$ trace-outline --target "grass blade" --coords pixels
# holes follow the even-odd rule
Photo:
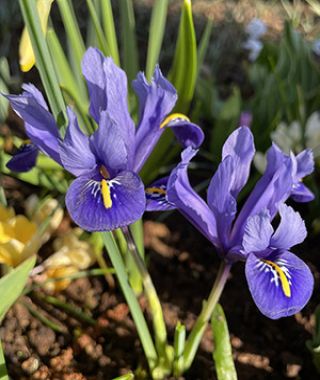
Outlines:
[[[120,11],[121,31],[122,52],[123,56],[123,67],[127,74],[129,83],[134,79],[139,69],[138,56],[135,27],[135,21],[133,5],[132,0],[119,0]]]
[[[146,68],[146,76],[149,81],[152,76],[156,64],[159,60],[159,57],[164,34],[165,30],[166,20],[168,5],[168,0],[156,0],[153,6],[149,34],[148,46]]]
[[[214,310],[213,314],[211,318],[211,322],[212,330],[214,338],[215,346],[213,354],[218,380],[237,380],[237,376],[233,359],[232,355],[232,351],[227,323],[225,317],[223,310],[220,304],[217,304]]]
[[[197,75],[199,75],[199,72],[204,61],[208,48],[210,40],[211,32],[212,32],[213,24],[212,20],[208,19],[207,23],[200,41],[197,54],[198,58],[197,71]]]
[[[24,20],[31,40],[32,46],[36,59],[36,64],[47,95],[50,106],[58,125],[63,126],[66,122],[65,106],[62,94],[58,84],[57,78],[46,41],[41,26],[35,0],[20,0],[20,5]]]
[[[169,77],[178,92],[179,97],[176,106],[176,111],[178,112],[187,113],[194,93],[197,74],[197,48],[194,24],[193,21],[191,0],[184,0],[180,22],[179,31],[173,63]]]
[[[6,366],[5,359],[2,347],[1,340],[0,343],[0,380],[9,380],[9,378],[7,372]]]
[[[106,38],[108,46],[110,50],[110,53],[115,63],[119,66],[120,66],[119,50],[118,49],[117,38],[115,28],[113,15],[112,8],[110,0],[101,0],[101,8],[103,25]]]

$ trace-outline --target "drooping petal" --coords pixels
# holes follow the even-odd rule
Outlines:
[[[160,128],[162,122],[165,117],[173,108],[177,99],[176,90],[169,81],[164,78],[158,66],[155,68],[154,76],[149,84],[143,73],[140,72],[137,77],[133,82],[133,88],[139,99],[139,115],[140,117],[135,140],[135,148],[134,171],[139,172],[163,132],[163,128]]]
[[[90,98],[90,113],[99,125],[102,111],[107,111],[110,117],[119,127],[128,150],[130,160],[134,150],[134,137],[135,129],[134,124],[130,116],[128,108],[127,91],[127,78],[125,72],[116,65],[110,57],[106,58],[97,48],[89,48],[85,54],[82,63],[82,70],[87,82]]]
[[[66,132],[64,140],[60,142],[59,152],[63,166],[71,173],[76,176],[80,176],[92,171],[96,165],[96,159],[93,153],[90,148],[89,137],[83,133],[78,124],[77,118],[74,112],[68,106],[67,110],[69,122]]]
[[[42,96],[36,88],[32,85],[28,85],[23,87],[26,90],[20,95],[8,95],[6,96],[10,102],[12,107],[19,116],[24,120],[26,132],[28,136],[35,145],[46,154],[52,158],[61,165],[60,157],[58,152],[59,148],[58,139],[59,141],[59,134],[57,125],[53,116],[49,111]]]
[[[259,310],[266,316],[272,319],[276,319],[292,315],[300,311],[306,304],[310,298],[312,293],[314,281],[310,270],[306,264],[299,258],[290,252],[286,251],[277,251],[271,256],[263,259],[257,258],[254,254],[250,254],[246,262],[245,272],[251,294]]]
[[[141,218],[145,208],[145,200],[144,187],[140,178],[133,172],[126,171],[119,173],[118,176],[110,180],[103,179],[97,172],[91,176],[81,176],[73,181],[66,195],[66,205],[69,213],[74,222],[86,231],[110,231],[130,224]]]
[[[99,127],[90,138],[90,144],[91,148],[98,160],[100,164],[104,165],[111,177],[115,176],[121,171],[127,170],[128,162],[128,154],[127,147],[121,133],[118,125],[110,118],[108,113],[105,111],[101,113]]]
[[[273,236],[271,240],[271,247],[281,249],[289,249],[294,246],[304,241],[307,235],[307,231],[304,222],[299,213],[294,211],[292,207],[283,204],[279,206],[279,211],[281,218],[280,223]]]
[[[210,184],[208,188],[207,201],[210,208],[215,216],[215,217],[219,239],[226,251],[229,247],[229,236],[231,225],[235,217],[237,210],[237,206],[235,198],[232,196],[231,191],[235,169],[233,157],[227,156],[221,163],[211,180]]]
[[[275,215],[279,204],[283,203],[289,196],[291,192],[293,182],[292,173],[292,161],[289,156],[285,155],[274,143],[267,153],[267,167],[265,172],[254,188],[244,205],[237,218],[233,228],[232,235],[233,244],[237,244],[242,238],[246,221],[250,216],[258,214],[264,209],[268,210],[272,220]]]
[[[291,195],[290,197],[296,202],[303,203],[309,202],[314,200],[315,198],[315,196],[308,187],[301,182],[300,182],[293,184]]]
[[[216,226],[216,221],[213,214],[202,198],[200,198],[196,192],[192,188],[189,182],[187,171],[188,165],[190,161],[195,155],[198,152],[189,147],[182,152],[182,160],[172,172],[169,178],[167,188],[167,195],[169,202],[173,203],[186,218],[210,241],[217,246],[219,245]]]
[[[225,143],[223,147],[222,155],[222,159],[228,156],[232,156],[234,163],[234,172],[231,187],[231,194],[236,198],[239,193],[248,180],[250,169],[251,163],[255,154],[255,150],[252,132],[248,127],[240,127],[233,132],[228,138]]]
[[[177,139],[184,148],[190,146],[195,149],[199,148],[202,143],[204,139],[204,134],[201,128],[197,125],[185,119],[177,117],[170,120],[165,126],[167,128],[171,128],[175,135]]]
[[[245,226],[242,245],[245,253],[249,254],[255,252],[255,253],[263,251],[269,247],[271,237],[274,231],[270,221],[270,213],[266,210],[257,215],[249,217]]]
[[[168,176],[158,180],[154,182],[149,186],[145,188],[146,198],[146,211],[166,211],[176,209],[175,205],[168,201],[167,196],[167,185],[169,177]]]
[[[33,144],[23,144],[7,163],[7,168],[15,172],[26,172],[30,170],[35,166],[39,151],[37,147]]]

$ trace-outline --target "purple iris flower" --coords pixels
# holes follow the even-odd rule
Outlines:
[[[306,236],[306,229],[303,221],[298,213],[283,203],[292,195],[295,195],[297,180],[313,171],[312,153],[307,151],[297,157],[286,155],[274,144],[267,153],[268,163],[265,173],[258,182],[240,211],[238,213],[236,198],[248,180],[251,164],[255,151],[252,134],[249,128],[241,127],[232,133],[224,144],[221,163],[211,180],[208,190],[207,203],[194,191],[190,185],[187,172],[188,164],[197,151],[191,148],[185,149],[182,154],[182,161],[170,175],[167,192],[168,200],[174,204],[180,211],[216,248],[220,256],[229,263],[245,261],[245,272],[250,291],[257,306],[263,314],[273,319],[291,315],[302,309],[311,296],[313,287],[313,278],[308,266],[288,249],[303,241]],[[274,233],[271,222],[279,211],[281,219],[278,227]]]
[[[192,123],[183,115],[168,115],[173,108],[177,99],[176,89],[164,77],[157,66],[150,84],[143,74],[139,73],[133,87],[139,99],[140,110],[140,118],[136,129],[128,111],[127,96],[127,78],[125,72],[115,65],[112,59],[104,57],[98,49],[89,48],[83,57],[82,68],[83,74],[87,82],[90,99],[90,114],[98,125],[97,130],[90,136],[86,135],[79,126],[76,116],[69,107],[67,111],[69,123],[64,138],[60,135],[55,121],[41,93],[33,85],[24,85],[22,95],[7,95],[14,110],[24,121],[27,134],[34,146],[60,164],[77,178],[72,182],[66,196],[66,205],[72,219],[82,228],[89,231],[100,231],[111,230],[130,224],[141,217],[145,209],[145,193],[143,184],[138,174],[166,127],[170,127],[183,146],[199,147],[204,137],[201,129]],[[18,159],[16,156],[8,163],[12,170],[18,170],[22,167],[15,164]],[[32,164],[31,153],[28,158]]]

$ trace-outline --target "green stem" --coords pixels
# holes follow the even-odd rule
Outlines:
[[[141,342],[151,370],[154,369],[158,361],[158,357],[147,325],[140,306],[135,295],[128,282],[128,278],[120,252],[111,233],[102,233],[102,238],[109,255],[112,265],[114,268],[124,296],[128,305],[136,327]]]
[[[128,249],[131,254],[134,261],[142,279],[143,285],[150,309],[151,315],[153,322],[154,331],[156,343],[156,346],[160,359],[162,359],[164,365],[168,364],[171,360],[168,358],[167,337],[167,333],[162,310],[161,304],[154,286],[151,278],[139,253],[135,242],[129,227],[125,227],[121,229],[127,241]]]
[[[223,261],[220,266],[216,279],[207,301],[203,304],[202,310],[195,323],[188,338],[186,343],[183,358],[184,356],[184,371],[190,368],[206,328],[215,307],[218,302],[225,285],[231,268],[231,264],[228,264]]]

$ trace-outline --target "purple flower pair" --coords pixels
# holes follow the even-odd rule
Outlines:
[[[267,153],[268,163],[265,173],[258,182],[240,211],[237,210],[237,197],[248,180],[251,163],[255,153],[252,133],[248,127],[241,127],[232,133],[224,144],[221,163],[211,180],[208,190],[207,205],[190,186],[187,173],[188,164],[197,151],[190,147],[184,150],[181,162],[170,176],[167,187],[167,200],[175,205],[181,212],[216,248],[220,256],[228,262],[245,261],[245,272],[250,291],[257,306],[263,314],[273,319],[291,315],[301,310],[311,296],[313,287],[313,277],[307,265],[288,250],[293,246],[302,242],[306,236],[306,228],[300,215],[284,203],[290,196],[296,200],[304,202],[312,200],[314,194],[301,182],[302,178],[313,171],[314,165],[311,150],[305,150],[297,156],[287,156],[274,144]],[[279,211],[280,222],[275,232],[271,224]]]
[[[128,225],[140,218],[145,210],[146,200],[144,186],[138,174],[166,127],[170,127],[182,145],[196,147],[200,146],[204,137],[201,129],[180,115],[168,116],[177,101],[176,89],[164,78],[159,68],[156,68],[150,84],[140,72],[132,86],[139,99],[139,122],[136,129],[128,111],[127,96],[127,79],[125,73],[113,63],[112,58],[105,58],[98,49],[89,48],[85,54],[82,64],[83,74],[87,82],[90,99],[90,114],[99,127],[91,136],[86,135],[79,126],[76,116],[71,108],[67,109],[69,123],[63,139],[42,95],[33,85],[23,85],[24,92],[21,96],[11,95],[7,96],[13,108],[24,121],[26,132],[32,143],[21,148],[7,165],[12,171],[27,171],[35,165],[38,149],[56,161],[76,177],[68,190],[66,197],[66,205],[72,219],[80,226],[89,231],[102,231],[111,230]]]

